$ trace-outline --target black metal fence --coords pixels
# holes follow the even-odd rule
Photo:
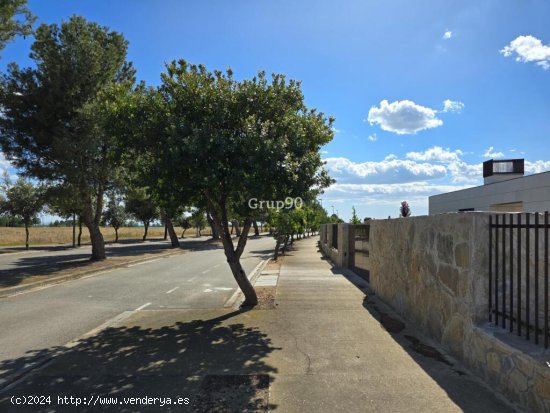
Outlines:
[[[524,336],[526,340],[532,340],[538,345],[541,337],[544,347],[548,349],[549,337],[549,260],[548,211],[543,214],[500,214],[489,217],[489,320],[512,332],[516,332],[518,336]]]
[[[338,225],[336,224],[332,224],[332,248],[338,249]]]

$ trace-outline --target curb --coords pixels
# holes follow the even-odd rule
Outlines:
[[[134,264],[147,262],[162,258],[165,258],[183,253],[183,251],[180,253],[174,253],[172,252],[124,262],[122,263],[115,264],[106,268],[85,270],[74,274],[62,275],[45,280],[34,282],[20,286],[9,287],[0,289],[0,298],[4,298],[24,293],[31,290],[53,286],[64,282],[81,278],[87,276],[100,275],[98,274],[109,272],[116,269],[127,267]]]

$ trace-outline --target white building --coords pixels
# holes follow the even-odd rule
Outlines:
[[[490,160],[483,163],[483,169],[484,185],[429,197],[429,215],[448,212],[477,211],[508,212],[537,212],[550,211],[550,171],[531,175],[524,176],[524,159],[515,159],[511,160]]]

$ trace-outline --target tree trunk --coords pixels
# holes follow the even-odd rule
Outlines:
[[[75,248],[76,244],[76,217],[75,213],[73,213],[72,228],[72,247]]]
[[[276,244],[274,254],[274,260],[277,260],[278,258],[280,247],[284,237],[278,236],[276,239]]]
[[[149,224],[149,222],[145,222],[144,220],[144,234],[142,240],[143,241],[145,241],[147,237],[148,230]]]
[[[171,219],[166,217],[165,220],[166,229],[170,237],[172,247],[178,247],[180,246],[178,238],[173,225]]]
[[[217,240],[219,240],[220,239],[220,235],[213,222],[213,220],[209,212],[208,214],[207,212],[206,216],[209,224],[211,228],[212,235],[212,239]]]
[[[235,229],[235,234],[238,238],[239,237],[241,236],[241,232],[239,222],[237,220],[233,220],[232,223],[232,227],[236,228]]]
[[[235,279],[246,299],[241,306],[255,306],[258,302],[257,296],[255,290],[240,263],[240,258],[247,242],[248,234],[251,224],[251,219],[245,220],[244,229],[242,234],[239,238],[236,250],[234,247],[229,228],[227,216],[227,211],[224,204],[219,206],[219,211],[217,211],[209,197],[209,207],[211,215],[213,219],[213,223],[220,235],[224,249],[225,256]]]
[[[102,260],[106,259],[104,239],[99,226],[101,215],[99,209],[102,208],[102,201],[98,199],[96,206],[96,210],[94,214],[91,204],[86,208],[82,216],[83,224],[88,228],[90,235],[90,239],[92,246],[92,253],[91,260]]]
[[[167,240],[168,232],[168,226],[166,222],[164,224],[164,235],[163,240]]]
[[[259,236],[260,234],[258,226],[256,220],[255,221],[254,219],[252,223],[254,228],[255,236]]]
[[[287,246],[288,246],[289,236],[285,236],[284,242],[283,249],[282,248],[283,255],[286,254]]]
[[[118,227],[114,227],[115,231],[115,243],[118,243]]]
[[[26,240],[25,242],[26,248],[27,251],[29,248],[29,231],[28,224],[25,224]]]
[[[236,281],[239,286],[245,297],[245,300],[242,305],[244,307],[257,305],[258,301],[256,293],[245,272],[240,262],[239,258],[236,257],[233,251],[229,251],[224,248],[226,257],[231,270]]]
[[[183,240],[184,236],[184,235],[187,229],[183,229],[181,237]]]
[[[100,230],[99,225],[97,225],[93,222],[86,222],[84,223],[88,229],[90,234],[90,239],[92,246],[92,253],[91,260],[102,260],[106,259],[104,240],[103,236]]]
[[[80,247],[81,245],[81,239],[83,226],[82,219],[83,218],[79,217],[79,231],[77,239],[77,246]]]

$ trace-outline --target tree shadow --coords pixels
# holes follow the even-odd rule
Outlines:
[[[7,258],[8,262],[4,269],[0,269],[0,288],[16,286],[20,284],[29,277],[35,277],[37,281],[46,281],[49,277],[61,274],[62,271],[95,269],[99,264],[90,261],[90,252],[82,249],[76,249],[64,247],[53,247],[47,250],[47,254],[35,255],[22,254]],[[107,258],[116,258],[120,261],[146,255],[150,258],[170,250],[179,250],[197,251],[222,249],[222,246],[208,240],[180,241],[180,248],[172,248],[170,242],[147,241],[138,243],[124,240],[125,242],[106,244],[106,252]],[[105,262],[105,266],[109,267],[109,262]]]
[[[335,275],[340,275],[344,277],[365,295],[362,305],[380,324],[402,348],[447,394],[452,401],[465,413],[492,412],[512,413],[517,411],[500,397],[496,396],[494,392],[482,384],[482,380],[469,372],[458,362],[443,351],[440,345],[427,338],[419,332],[416,326],[399,315],[387,304],[374,295],[370,287],[368,280],[350,269],[335,266],[329,258],[325,257],[318,246],[317,252],[331,265],[331,272]]]
[[[267,376],[271,381],[278,370],[263,361],[272,352],[280,349],[273,346],[270,339],[257,328],[246,326],[237,319],[247,310],[239,310],[208,319],[183,322],[170,322],[159,328],[150,328],[139,326],[109,328],[92,337],[80,340],[72,349],[53,348],[30,352],[22,357],[0,362],[0,380],[14,379],[24,366],[33,366],[50,359],[43,367],[19,380],[9,388],[0,392],[0,411],[91,411],[99,408],[83,406],[60,406],[56,404],[58,396],[92,397],[152,397],[189,398],[191,404],[163,407],[169,411],[205,411],[201,403],[210,397],[208,405],[223,403],[204,393],[203,379],[215,376],[231,376],[252,377],[256,375]],[[232,390],[236,411],[244,411],[245,407],[257,403],[253,380],[240,380],[239,388]],[[10,397],[29,394],[40,395],[51,395],[55,402],[48,406],[11,406]],[[118,405],[113,411],[160,411],[158,404],[154,406],[139,405],[130,406]],[[270,409],[277,408],[271,404]]]

